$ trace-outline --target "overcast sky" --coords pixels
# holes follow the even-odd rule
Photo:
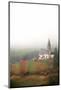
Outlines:
[[[36,48],[41,47],[46,47],[48,41],[48,37],[50,40],[52,45],[57,45],[58,41],[58,8],[57,6],[47,5],[43,5],[27,4],[15,3],[11,3],[10,6],[10,47],[16,48],[15,47],[23,48],[27,48],[36,47]]]

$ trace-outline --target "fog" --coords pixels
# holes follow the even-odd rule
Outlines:
[[[58,44],[58,8],[57,6],[47,5],[37,5],[31,4],[11,3],[10,6],[10,47],[13,48],[30,48],[34,47],[32,48],[46,47],[48,40],[49,39],[50,39],[52,46],[57,46]]]

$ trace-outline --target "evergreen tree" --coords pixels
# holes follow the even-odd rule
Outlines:
[[[54,65],[55,67],[59,66],[59,58],[58,51],[57,47],[55,48],[54,49]]]

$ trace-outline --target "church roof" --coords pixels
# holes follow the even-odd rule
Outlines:
[[[48,54],[48,50],[44,49],[41,49],[39,53],[39,54],[43,55],[44,54]]]

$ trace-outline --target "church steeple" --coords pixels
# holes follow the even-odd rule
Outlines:
[[[50,39],[48,39],[48,44],[47,49],[48,47],[48,53],[51,54],[51,46]]]

